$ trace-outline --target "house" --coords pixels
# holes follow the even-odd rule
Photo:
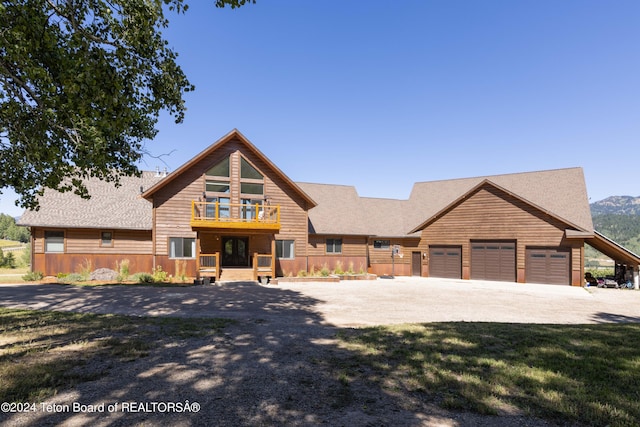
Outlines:
[[[26,211],[19,224],[31,227],[33,269],[49,275],[74,271],[82,263],[111,268],[126,258],[132,271],[151,271],[158,266],[169,273],[228,281],[294,275],[326,267],[380,275],[419,276],[573,285],[583,285],[585,242],[611,257],[638,280],[639,257],[594,231],[582,168],[574,168],[416,183],[407,200],[360,197],[353,186],[294,182],[237,130],[233,130],[170,174],[143,172],[141,177],[124,178],[120,189],[95,179],[86,182],[92,198],[86,201],[72,194],[46,191],[40,202],[40,211]]]

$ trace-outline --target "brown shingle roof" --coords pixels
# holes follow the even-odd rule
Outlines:
[[[83,199],[71,192],[61,193],[54,190],[46,189],[43,197],[39,198],[40,206],[40,211],[25,211],[19,221],[20,225],[29,226],[71,228],[96,228],[119,229],[152,230],[152,204],[140,196],[140,188],[147,189],[162,179],[154,172],[142,172],[142,177],[121,177],[121,186],[116,188],[113,183],[105,182],[98,179],[89,179],[85,183],[92,197],[88,200]]]
[[[586,231],[592,231],[593,227],[582,168],[569,168],[545,171],[531,172],[416,183],[408,200],[361,198],[354,187],[349,186],[299,183],[300,187],[318,202],[318,206],[309,211],[309,216],[312,227],[310,232],[320,234],[351,234],[394,237],[407,236],[418,231],[420,225],[484,182],[492,184],[511,193],[528,203],[541,209],[571,225]]]

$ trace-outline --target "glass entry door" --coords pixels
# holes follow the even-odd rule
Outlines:
[[[222,242],[222,266],[229,267],[246,267],[250,266],[249,261],[248,237],[223,237]]]

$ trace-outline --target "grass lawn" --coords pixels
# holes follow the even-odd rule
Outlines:
[[[26,244],[16,241],[0,239],[0,249],[6,247],[10,247],[25,246]]]
[[[484,414],[521,413],[533,415],[557,423],[602,426],[636,426],[640,417],[640,324],[568,325],[538,325],[479,323],[438,323],[338,330],[337,346],[348,351],[335,360],[325,360],[317,366],[338,373],[346,388],[351,381],[364,381],[399,396],[437,404],[448,409],[473,411]],[[146,357],[152,351],[156,334],[184,339],[218,334],[230,321],[214,319],[137,318],[122,316],[0,309],[0,401],[32,402],[44,399],[79,383],[94,380],[109,373],[79,368],[108,357],[115,364]]]
[[[362,364],[372,368],[376,380],[395,391],[421,394],[445,408],[471,410],[486,414],[498,414],[519,411],[555,422],[603,426],[637,426],[640,422],[640,324],[564,325],[544,325],[477,323],[442,323],[380,327],[344,331],[340,337],[343,346],[354,354],[355,363],[345,371],[345,375],[360,375],[353,367]]]
[[[0,268],[0,283],[23,283],[22,275],[23,276],[29,271],[29,267],[21,267],[17,268]]]

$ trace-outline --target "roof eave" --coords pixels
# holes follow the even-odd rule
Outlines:
[[[561,217],[554,213],[503,187],[488,179],[484,179],[466,192],[415,228],[410,231],[410,233],[414,233],[423,229],[429,224],[445,214],[444,213],[461,202],[484,185],[490,185],[499,190],[548,215],[564,223],[569,227],[573,228],[581,232],[591,232],[587,230]]]
[[[234,129],[219,139],[204,150],[172,172],[165,178],[141,194],[141,197],[149,200],[155,193],[166,185],[174,180],[191,167],[203,159],[212,152],[218,149],[225,144],[234,139],[239,139],[246,145],[282,179],[296,191],[305,201],[308,205],[308,209],[314,208],[318,204],[308,195],[253,144],[237,129]]]

